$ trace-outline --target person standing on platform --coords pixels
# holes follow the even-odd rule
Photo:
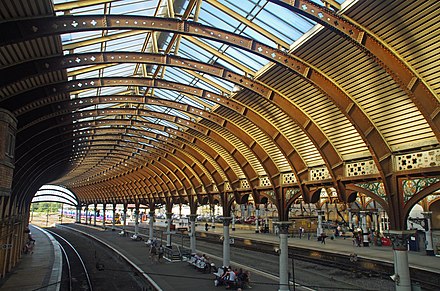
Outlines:
[[[327,236],[326,235],[324,232],[323,233],[322,232],[320,236],[321,238],[321,244],[325,244],[325,240]]]
[[[304,231],[304,229],[301,225],[299,228],[299,238],[301,239],[303,235]]]
[[[205,223],[205,231],[208,231],[209,227],[208,223]]]

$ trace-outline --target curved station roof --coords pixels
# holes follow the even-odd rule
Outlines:
[[[400,228],[410,207],[439,188],[440,138],[439,76],[440,58],[440,3],[436,1],[363,1],[201,0],[126,0],[46,1],[6,0],[0,2],[0,58],[1,72],[0,107],[11,112],[18,120],[12,197],[17,197],[22,205],[27,206],[40,186],[48,183],[60,185],[73,191],[82,203],[181,203],[196,204],[219,203],[226,207],[234,201],[241,203],[250,197],[257,203],[271,202],[277,205],[280,218],[285,218],[290,204],[299,200],[310,203],[317,203],[322,188],[335,194],[334,199],[342,203],[353,201],[359,192],[374,198],[390,213],[393,227]],[[420,191],[406,191],[407,183],[417,184]]]

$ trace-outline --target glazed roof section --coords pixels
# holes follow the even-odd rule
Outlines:
[[[169,44],[174,33],[158,32],[108,30],[106,31],[87,31],[62,35],[62,40],[64,53],[127,51],[140,52],[169,52],[182,57],[210,64],[217,64],[243,75],[254,76],[269,61],[238,48],[225,44],[206,39],[198,39],[188,36],[182,36],[178,43]],[[253,0],[224,1],[200,1],[201,6],[191,10],[191,14],[186,19],[249,37],[271,46],[286,49],[315,25],[313,21],[270,2]],[[165,68],[157,65],[142,65],[130,63],[78,67],[68,70],[69,80],[104,77],[122,77],[133,76],[146,78],[159,77],[165,80],[187,84],[221,94],[230,93],[233,89],[233,84],[215,77],[188,71],[174,67]],[[56,15],[64,15],[62,4],[70,5],[69,13],[75,15],[93,15],[118,14],[182,18],[190,2],[185,0],[171,1],[160,0],[90,1],[96,5],[74,8],[76,4],[81,5],[80,1],[62,1],[54,0]],[[208,100],[201,100],[196,97],[174,91],[141,87],[124,87],[118,86],[76,91],[72,93],[71,99],[94,96],[143,94],[181,102],[200,108],[212,108],[216,105]],[[169,113],[187,119],[192,117],[173,109],[151,105],[143,105],[145,109]],[[143,117],[149,121],[175,127],[166,121],[153,118]],[[118,107],[122,104],[103,104],[93,106],[93,108]],[[174,3],[169,8],[168,3]],[[84,108],[80,110],[92,109]]]

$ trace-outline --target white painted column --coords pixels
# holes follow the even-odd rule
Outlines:
[[[136,207],[134,211],[135,221],[135,229],[134,229],[135,231],[133,237],[137,238],[137,237],[139,234],[139,205],[136,205]]]
[[[82,208],[77,206],[76,209],[76,217],[75,222],[77,223],[81,223],[81,212]]]
[[[318,237],[323,233],[322,220],[322,216],[324,215],[324,211],[322,210],[318,210],[317,212],[318,218],[317,233],[317,237]]]
[[[256,216],[255,226],[256,225],[255,233],[259,233],[260,232],[259,227],[259,221],[260,211],[259,206],[260,205],[256,206],[256,212],[255,210]]]
[[[155,212],[154,210],[150,210],[149,215],[149,240],[152,241],[154,237],[154,226]]]
[[[123,215],[123,224],[121,234],[125,234],[127,222],[127,204],[124,204]]]
[[[352,213],[350,208],[346,209],[348,210],[348,215],[349,229],[352,230],[353,230],[353,220]]]
[[[390,238],[392,242],[393,247],[394,259],[394,272],[395,272],[393,276],[395,281],[396,291],[411,291],[411,285],[410,274],[409,270],[407,245],[408,239],[415,231],[398,231],[390,230],[387,234]]]
[[[95,204],[94,207],[94,226],[96,226],[96,222],[97,210],[97,204]]]
[[[103,204],[103,211],[102,216],[103,214],[102,225],[105,230],[106,228],[106,224],[105,226],[106,218],[106,204]]]
[[[232,231],[235,231],[236,227],[235,229],[235,213],[234,209],[231,210],[232,216]]]
[[[229,227],[231,219],[231,217],[223,217],[223,266],[230,266],[230,240]]]
[[[363,245],[364,247],[368,247],[369,246],[368,235],[367,225],[366,216],[367,211],[360,211],[360,221],[363,237]]]
[[[172,214],[174,213],[166,213],[167,223],[167,241],[166,246],[170,248],[172,247],[171,236],[171,230],[172,218]]]
[[[279,291],[290,290],[289,286],[288,263],[288,230],[291,222],[278,222],[279,232],[279,240],[280,238],[279,247],[280,245],[279,252]]]
[[[190,232],[188,233],[190,241],[190,245],[191,253],[196,253],[196,225],[195,227],[196,222],[197,214],[191,214],[187,216],[189,218],[190,228]]]
[[[116,213],[116,204],[113,204],[113,209],[112,213],[113,212],[112,227],[112,231],[115,231],[115,227]]]
[[[431,226],[432,212],[422,212],[423,216],[424,216],[426,225],[425,226],[425,238],[426,250],[426,254],[429,256],[433,256],[435,255],[433,247],[432,232]]]
[[[215,229],[215,205],[213,205],[212,208],[212,223],[211,228],[214,229]]]
[[[85,217],[85,224],[87,224],[87,209],[88,211],[87,205],[84,209]],[[80,221],[81,223],[81,217],[79,217]],[[79,210],[82,211],[82,209]]]

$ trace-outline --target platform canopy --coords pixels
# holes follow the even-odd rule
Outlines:
[[[0,4],[0,56],[1,72],[0,107],[13,113],[18,120],[12,194],[27,206],[40,186],[48,183],[62,185],[74,192],[82,203],[175,203],[202,204],[218,202],[226,207],[233,202],[242,203],[250,197],[257,203],[271,202],[276,205],[281,218],[287,216],[289,205],[295,201],[317,202],[323,189],[336,194],[335,199],[341,203],[352,202],[358,192],[374,197],[388,211],[395,227],[400,228],[410,207],[440,187],[440,119],[439,114],[440,68],[440,2],[427,0],[376,1],[372,0],[324,0],[320,1],[246,0],[86,0],[82,1],[2,0]],[[404,192],[408,180],[420,186],[417,192]]]

